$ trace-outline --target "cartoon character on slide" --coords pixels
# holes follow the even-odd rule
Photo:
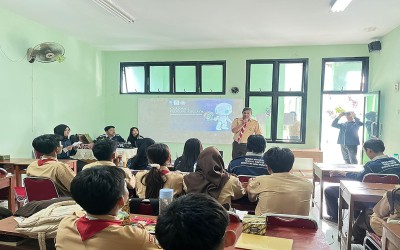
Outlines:
[[[227,103],[219,103],[215,108],[215,114],[216,114],[213,119],[215,121],[217,121],[216,130],[229,130],[228,123],[228,122],[231,123],[233,122],[229,119],[229,116],[232,112],[232,105]]]

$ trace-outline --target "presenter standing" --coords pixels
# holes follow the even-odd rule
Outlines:
[[[232,146],[232,159],[245,155],[247,151],[247,140],[249,136],[254,134],[258,135],[262,134],[260,128],[258,121],[251,119],[252,109],[248,107],[244,107],[242,111],[242,118],[235,118],[232,124],[232,131],[234,134]]]

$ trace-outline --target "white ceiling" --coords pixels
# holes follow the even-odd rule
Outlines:
[[[381,37],[400,25],[400,0],[353,0],[345,11],[340,13],[330,13],[330,6],[331,0],[114,0],[114,2],[136,18],[134,24],[127,23],[110,14],[89,0],[0,0],[0,7],[57,30],[102,50],[144,50],[167,49],[224,48],[286,46],[297,45],[360,44],[366,44]]]

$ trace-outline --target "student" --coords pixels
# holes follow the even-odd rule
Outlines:
[[[83,167],[83,170],[96,166],[109,166],[116,167],[114,160],[117,159],[117,144],[115,141],[109,140],[100,140],[102,141],[97,141],[94,145],[92,149],[94,155],[98,161],[88,164]],[[131,171],[127,168],[121,168],[125,173],[125,178],[129,189],[134,189],[135,187],[135,179],[132,175]]]
[[[347,173],[343,171],[331,171],[330,176],[341,176],[347,179],[362,181],[365,175],[370,173],[383,174],[394,174],[400,176],[400,162],[396,159],[388,156],[384,154],[385,147],[383,141],[379,139],[370,139],[364,143],[363,147],[367,156],[371,161],[367,162],[364,166],[363,172],[355,173]],[[332,186],[325,189],[324,193],[325,193],[328,217],[325,217],[325,219],[332,222],[337,223],[338,219],[338,206],[339,190],[339,186]]]
[[[115,133],[115,127],[113,126],[107,126],[104,128],[105,134],[99,136],[96,140],[96,141],[103,140],[107,139],[115,141],[119,143],[125,143],[125,141],[120,135]]]
[[[232,231],[226,231],[229,223],[229,217],[227,211],[213,198],[205,194],[189,194],[179,198],[173,202],[162,212],[158,218],[155,233],[158,240],[163,249],[168,250],[221,250],[234,244],[236,240],[236,234]]]
[[[152,145],[156,143],[155,142],[154,140],[150,138],[144,138],[138,142],[138,145],[137,154],[132,158],[128,162],[128,166],[130,169],[137,170],[143,170],[148,169],[148,161],[146,153],[147,148]]]
[[[80,172],[71,184],[71,190],[72,196],[77,203],[86,211],[87,215],[78,216],[77,214],[64,218],[59,225],[56,238],[56,249],[61,250],[107,249],[116,249],[120,250],[137,249],[159,249],[153,236],[147,233],[147,231],[138,227],[134,227],[130,225],[122,226],[121,221],[116,218],[118,212],[128,200],[128,192],[125,180],[125,174],[121,169],[102,166],[97,166]]]
[[[136,179],[136,192],[139,198],[158,198],[160,189],[165,188],[170,188],[174,190],[174,197],[179,196],[183,191],[183,175],[179,172],[170,172],[166,165],[171,162],[171,157],[169,149],[167,145],[159,143],[147,147],[147,157],[149,161],[151,167],[150,171],[146,171],[138,172],[135,177]]]
[[[270,175],[259,176],[249,181],[248,188],[247,186],[248,197],[250,201],[256,201],[258,197],[258,202],[255,213],[259,215],[266,213],[303,215],[307,216],[309,215],[311,195],[313,188],[312,184],[309,180],[293,175],[289,173],[292,168],[294,161],[294,156],[291,150],[286,148],[273,147],[266,152],[263,157],[268,169]]]
[[[63,124],[59,124],[61,125],[57,125],[54,129],[54,134],[61,136],[62,140],[61,141],[63,148],[60,154],[57,155],[57,158],[60,159],[69,159],[71,155],[75,155],[76,154],[76,150],[75,149],[72,145],[70,138],[69,140],[70,129],[67,125]]]
[[[269,174],[268,173],[267,167],[264,162],[263,156],[266,146],[266,142],[265,138],[261,135],[249,135],[247,142],[247,152],[245,156],[241,156],[231,161],[228,166],[228,172],[238,175],[247,175],[256,176]]]
[[[61,152],[62,148],[59,136],[52,134],[46,134],[38,137],[33,140],[32,145],[35,150],[43,155],[40,159],[36,161],[31,163],[27,168],[27,176],[40,177],[46,177],[52,179],[60,193],[66,196],[70,196],[70,185],[72,180],[75,176],[75,174],[68,165],[58,161],[56,156]]]
[[[136,127],[132,127],[130,130],[129,137],[128,135],[127,142],[130,142],[133,148],[137,148],[138,146],[138,141],[145,138],[143,136],[139,135],[139,129]]]
[[[217,148],[213,147],[208,147],[201,152],[198,158],[196,170],[194,173],[191,173],[184,176],[184,188],[187,193],[205,193],[218,200],[218,202],[226,208],[230,208],[231,200],[235,200],[241,198],[245,193],[245,191],[237,177],[231,175],[226,172],[225,169],[223,160]]]
[[[203,149],[202,145],[199,139],[195,138],[189,138],[185,143],[183,152],[182,156],[179,157],[175,160],[174,165],[174,170],[178,170],[184,172],[194,172],[198,157],[200,153]]]

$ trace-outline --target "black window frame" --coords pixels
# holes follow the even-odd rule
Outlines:
[[[226,93],[226,60],[219,60],[215,61],[184,61],[162,62],[120,62],[120,94],[136,94],[165,95],[163,94],[170,95],[220,95]],[[144,67],[145,75],[145,81],[144,92],[131,92],[123,93],[122,91],[123,77],[124,67]],[[201,75],[202,66],[208,66],[211,65],[215,65],[222,66],[223,73],[222,80],[222,91],[208,92],[203,92],[202,87],[202,82]],[[175,66],[195,66],[196,72],[196,92],[186,92],[176,91],[175,70]],[[170,92],[150,92],[150,66],[169,66],[170,80]]]
[[[245,102],[246,106],[249,106],[250,97],[255,96],[263,96],[272,98],[271,115],[271,138],[266,138],[269,143],[298,144],[305,144],[306,134],[306,124],[307,102],[308,69],[309,59],[307,58],[299,58],[297,59],[256,59],[246,61],[246,85]],[[302,98],[301,111],[301,139],[296,141],[277,139],[277,135],[278,107],[279,102],[278,101],[279,97],[290,97],[293,96],[299,96]],[[303,63],[302,90],[300,91],[279,91],[279,65],[287,63]],[[272,91],[250,91],[251,65],[254,64],[273,64],[273,70]]]

